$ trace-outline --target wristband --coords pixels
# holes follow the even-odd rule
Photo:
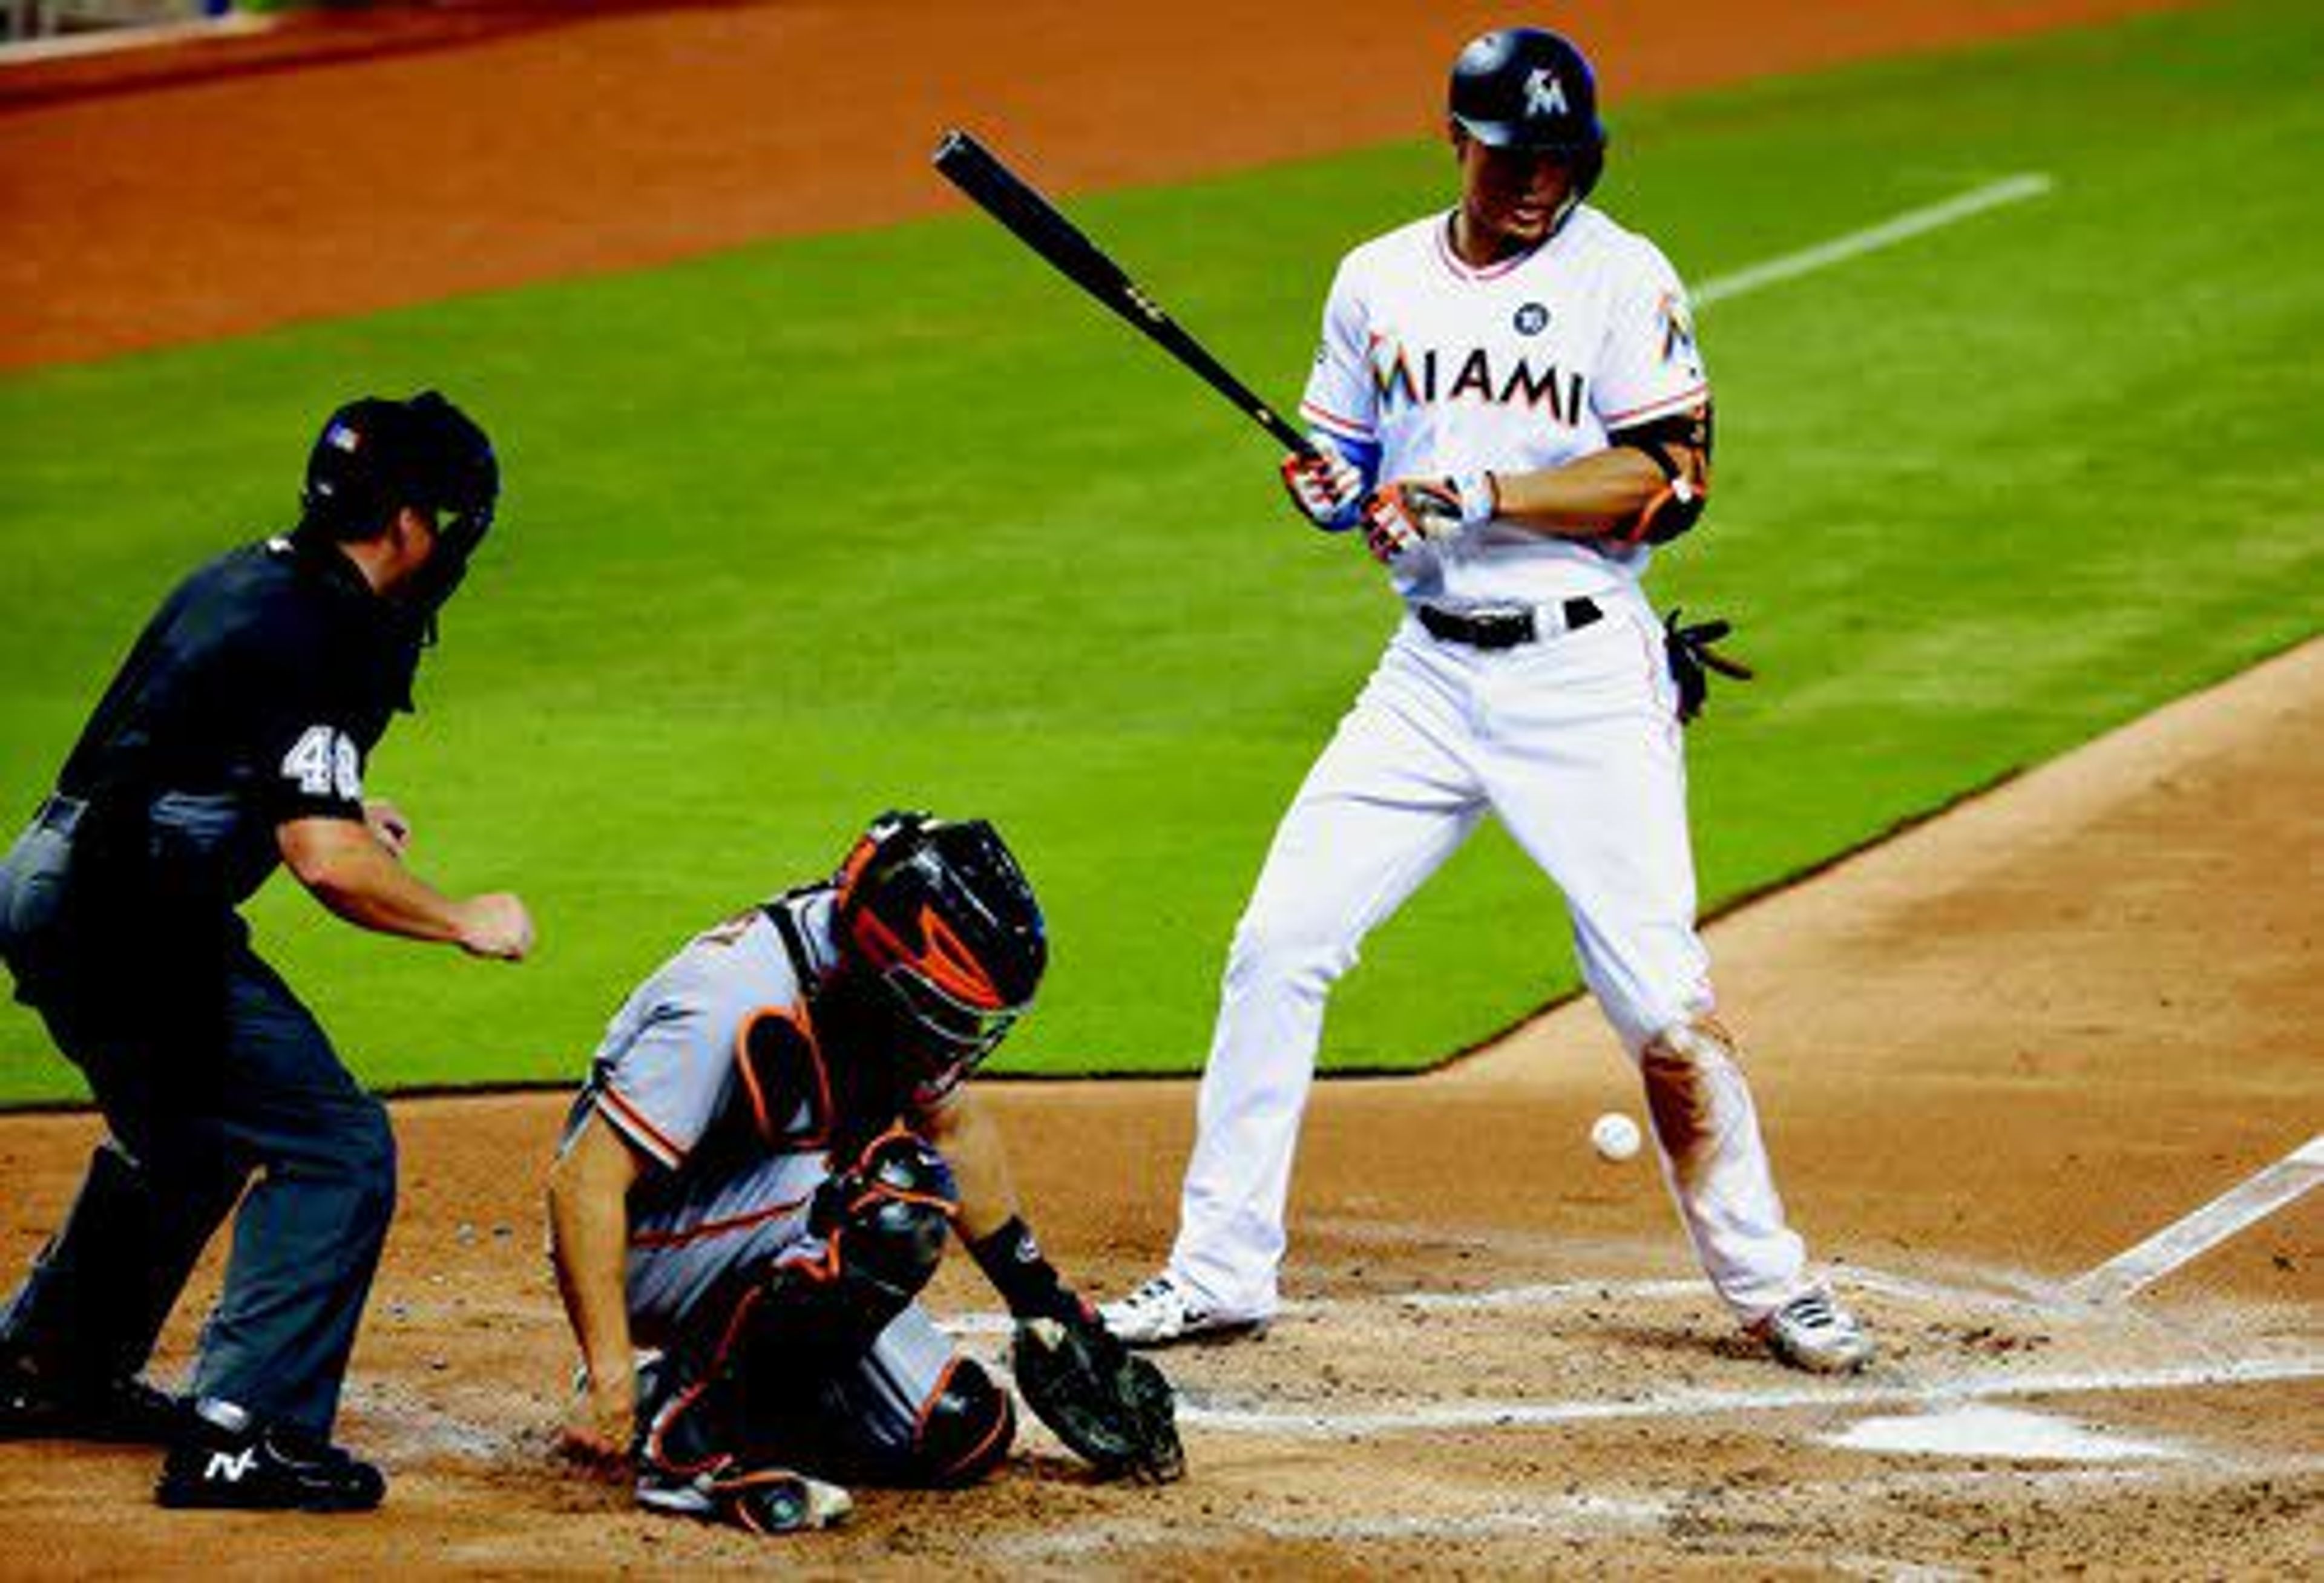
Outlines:
[[[1013,1318],[1048,1317],[1065,1319],[1080,1314],[1081,1305],[1044,1255],[1022,1217],[1018,1215],[984,1237],[965,1242],[969,1252],[998,1293],[1004,1299]]]
[[[1491,471],[1480,470],[1455,474],[1447,481],[1457,499],[1461,522],[1463,527],[1476,526],[1490,520],[1498,514],[1499,506],[1498,486]]]

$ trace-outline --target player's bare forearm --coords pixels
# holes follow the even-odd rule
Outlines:
[[[549,1197],[552,1261],[567,1319],[588,1369],[591,1396],[605,1409],[599,1416],[617,1420],[634,1401],[633,1358],[626,1294],[626,1267],[629,1231],[627,1196],[640,1172],[635,1153],[612,1128],[592,1115],[559,1155],[549,1173]],[[608,1423],[603,1427],[626,1445],[627,1424]]]
[[[998,1121],[967,1086],[955,1089],[925,1119],[922,1137],[947,1157],[960,1198],[955,1229],[973,1259],[1019,1321],[1039,1318],[1094,1324],[1093,1311],[1074,1293],[1044,1254],[1019,1210]]]
[[[364,928],[420,941],[454,943],[475,953],[519,960],[530,949],[532,933],[530,918],[517,897],[499,893],[460,899],[447,897],[404,867],[370,825],[352,820],[317,816],[289,821],[277,828],[277,842],[285,862],[303,887],[332,913]]]
[[[959,1192],[958,1231],[964,1241],[973,1241],[1001,1228],[1020,1211],[1001,1128],[991,1112],[976,1097],[973,1085],[964,1084],[951,1092],[923,1118],[922,1135],[946,1159]]]
[[[1530,472],[1494,474],[1499,519],[1546,536],[1588,539],[1627,530],[1665,484],[1661,472],[1650,459],[1634,448],[1623,446],[1596,452],[1563,465]],[[1700,451],[1681,450],[1682,465],[1697,486],[1707,483]]]

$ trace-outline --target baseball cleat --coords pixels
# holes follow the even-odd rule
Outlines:
[[[290,1510],[316,1513],[368,1511],[382,1504],[387,1482],[378,1468],[316,1436],[285,1425],[262,1423],[236,1406],[206,1400],[189,1415],[193,1426],[171,1447],[155,1489],[155,1499],[161,1506],[180,1509]]]
[[[770,1535],[823,1529],[841,1521],[853,1511],[852,1498],[844,1488],[788,1469],[767,1468],[742,1474],[720,1468],[689,1477],[650,1468],[640,1475],[634,1493],[639,1505],[650,1511],[702,1520],[730,1523],[754,1532]]]
[[[1109,1331],[1128,1347],[1157,1348],[1196,1339],[1224,1339],[1263,1333],[1267,1321],[1263,1316],[1229,1316],[1210,1308],[1167,1273],[1151,1278],[1121,1300],[1100,1305],[1100,1317]]]
[[[1877,1353],[1876,1344],[1855,1317],[1827,1292],[1819,1289],[1802,1293],[1748,1328],[1748,1332],[1762,1342],[1777,1360],[1790,1367],[1811,1373],[1837,1374],[1858,1372],[1870,1363]]]
[[[86,1382],[51,1381],[19,1353],[0,1354],[0,1440],[62,1439],[161,1446],[171,1444],[186,1426],[189,1408],[182,1399],[161,1391],[134,1376]]]

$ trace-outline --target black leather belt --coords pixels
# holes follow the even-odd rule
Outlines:
[[[1486,649],[1502,649],[1588,627],[1603,618],[1602,609],[1589,597],[1568,598],[1552,611],[1550,607],[1517,606],[1455,611],[1427,604],[1417,605],[1416,613],[1422,625],[1435,638]],[[1556,624],[1554,630],[1544,632],[1541,617],[1546,612]]]
[[[43,799],[33,821],[37,826],[69,840],[87,812],[89,805],[83,799],[53,794]]]

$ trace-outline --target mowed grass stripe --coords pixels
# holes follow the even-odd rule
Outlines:
[[[540,913],[542,953],[513,971],[358,936],[279,883],[253,909],[263,940],[317,1004],[364,1076],[392,1084],[572,1076],[625,988],[700,922],[834,861],[862,817],[894,803],[990,815],[1011,834],[1049,904],[1057,951],[1050,988],[1001,1063],[1013,1071],[1193,1070],[1204,1053],[1224,942],[1283,803],[1376,655],[1394,608],[1355,545],[1304,531],[1282,509],[1267,448],[1230,412],[978,218],[757,248],[648,274],[558,285],[0,382],[0,807],[30,808],[134,627],[174,575],[218,544],[285,520],[313,422],[350,391],[442,384],[501,437],[511,484],[503,524],[372,778],[420,822],[419,864],[451,887],[520,887]],[[1702,329],[1720,392],[1720,498],[1706,529],[1655,570],[1657,601],[1733,616],[1762,682],[1722,690],[1690,741],[1706,901],[1760,888],[2318,630],[2313,387],[2296,352],[2324,332],[2324,250],[2304,183],[2324,108],[2280,62],[2324,44],[2324,20],[2271,0],[1625,109],[1602,199],[1704,282],[2029,170],[2056,180],[2052,195],[1704,309]],[[1331,265],[1348,244],[1448,198],[1444,152],[1419,143],[1072,206],[1180,318],[1277,400],[1296,395]],[[1574,983],[1554,892],[1498,834],[1487,833],[1375,939],[1335,1002],[1325,1057],[1340,1069],[1422,1065],[1508,1025]],[[30,1016],[0,1015],[0,1096],[77,1092]]]

